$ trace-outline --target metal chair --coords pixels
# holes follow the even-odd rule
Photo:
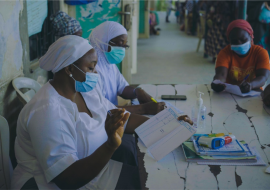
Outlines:
[[[17,93],[18,97],[20,100],[24,105],[28,103],[36,93],[41,87],[41,85],[36,81],[30,78],[22,77],[17,77],[19,78],[15,78],[12,82],[12,84]],[[22,89],[31,89],[26,92],[24,93],[20,90]]]
[[[9,128],[8,123],[4,117],[0,116],[0,189],[10,189],[11,177],[13,170],[9,157],[9,135]]]

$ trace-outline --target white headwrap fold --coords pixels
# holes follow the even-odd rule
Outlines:
[[[124,89],[128,84],[127,82],[119,71],[116,65],[108,63],[103,51],[108,51],[108,45],[109,41],[118,36],[125,34],[127,34],[127,30],[120,24],[116,22],[110,21],[106,21],[94,28],[89,37],[89,41],[96,51],[98,56],[98,61],[96,69],[100,75],[100,79],[98,85],[103,95],[110,101],[116,105],[118,104],[117,99],[117,95],[120,95]]]
[[[53,71],[51,72],[55,73],[59,71],[65,67],[72,64],[84,55],[90,50],[93,48],[89,43],[88,40],[85,39],[81,37],[73,35],[68,35],[58,39],[58,40],[51,45],[45,55],[40,58],[39,63],[41,68],[48,71]]]

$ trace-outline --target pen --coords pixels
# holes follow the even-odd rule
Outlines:
[[[158,103],[152,96],[151,99],[154,103]]]
[[[113,115],[110,110],[108,110],[108,113],[111,117]]]
[[[239,86],[240,86],[248,79],[249,75],[249,73],[243,80]]]

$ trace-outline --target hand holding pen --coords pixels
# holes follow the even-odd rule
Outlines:
[[[243,80],[239,86],[242,93],[247,93],[251,91],[252,89],[252,88],[251,84],[246,81],[248,79],[249,75],[249,73]]]
[[[125,109],[114,109],[108,111],[107,118],[105,122],[105,129],[108,136],[107,144],[113,149],[117,149],[120,145],[122,141],[122,137],[124,132],[124,126],[129,117],[129,113],[125,113]]]

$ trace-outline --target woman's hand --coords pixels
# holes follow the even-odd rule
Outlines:
[[[184,115],[180,116],[179,115],[178,120],[181,121],[182,120],[190,124],[191,125],[193,125],[193,123],[191,119],[188,117],[190,116]]]
[[[211,84],[211,88],[215,91],[217,92],[221,92],[221,91],[225,90],[226,86],[223,84],[216,84],[212,82]]]
[[[107,142],[112,149],[117,149],[120,145],[122,141],[122,137],[124,132],[124,125],[128,119],[129,117],[129,113],[124,114],[125,110],[126,109],[113,109],[115,110],[110,110],[112,115],[107,115],[107,118],[105,124],[105,129],[108,136],[108,138]]]
[[[144,104],[150,102],[152,102],[151,97],[150,95],[146,93],[143,89],[139,88],[136,88],[135,90],[137,98],[140,103],[140,104]]]
[[[154,115],[165,109],[165,104],[164,102],[160,102],[156,103],[152,101],[144,104],[142,104],[144,110],[144,114],[149,115]]]
[[[245,81],[246,82],[244,82],[239,86],[242,93],[247,93],[251,91],[252,90],[252,86],[251,83],[249,83]]]

